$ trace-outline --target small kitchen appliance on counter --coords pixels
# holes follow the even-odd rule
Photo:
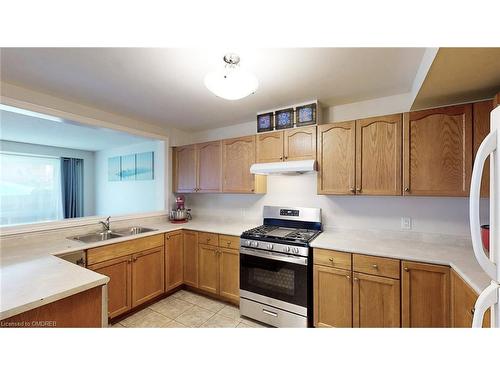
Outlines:
[[[169,214],[169,218],[170,222],[175,223],[184,223],[191,219],[192,217],[190,212],[191,210],[185,208],[185,198],[183,195],[179,195],[176,199],[176,209],[171,210]]]
[[[263,213],[263,225],[246,231],[241,235],[240,244],[240,314],[275,327],[305,327],[312,326],[313,310],[313,295],[312,291],[313,273],[312,249],[308,244],[321,233],[321,208],[300,208],[264,206]]]

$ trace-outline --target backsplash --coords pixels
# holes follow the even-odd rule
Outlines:
[[[186,194],[186,206],[192,209],[193,218],[209,216],[223,218],[232,218],[253,221],[261,221],[263,205],[272,205],[318,207],[322,209],[322,219],[325,227],[334,227],[358,229],[401,230],[401,217],[411,217],[412,232],[434,233],[469,236],[468,198],[418,197],[384,197],[362,196],[325,196],[316,194],[317,184],[317,173],[311,173],[296,176],[268,176],[267,194],[263,195],[213,194]],[[484,198],[481,202],[482,223],[488,223],[489,200]]]

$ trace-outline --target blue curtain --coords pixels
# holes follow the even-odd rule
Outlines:
[[[65,158],[61,158],[61,178],[63,210],[64,218],[72,218],[81,217],[84,215],[83,210],[83,160],[75,158]]]

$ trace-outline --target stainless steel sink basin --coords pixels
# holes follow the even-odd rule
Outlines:
[[[68,238],[70,239],[87,243],[93,243],[121,237],[129,236],[158,230],[157,229],[145,228],[147,227],[134,226],[106,232],[94,233],[77,236]]]
[[[78,236],[73,237],[69,238],[75,240],[80,241],[86,243],[91,243],[103,241],[115,238],[122,237],[123,235],[112,232],[102,232],[98,233],[95,233]]]
[[[123,236],[134,235],[155,231],[158,229],[153,229],[144,227],[136,226],[132,226],[134,227],[129,227],[115,230],[112,232]]]

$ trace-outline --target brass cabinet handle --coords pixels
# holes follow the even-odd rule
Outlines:
[[[284,159],[287,160],[288,158],[288,156],[284,156]]]
[[[278,159],[283,160],[283,156],[279,156],[281,157]]]
[[[353,280],[357,282],[358,281],[360,280],[356,277],[355,276]]]
[[[409,272],[409,268],[408,267],[404,267],[404,271]]]
[[[472,307],[470,311],[473,316],[474,316],[475,312],[475,307]]]
[[[404,191],[407,192],[411,191],[410,190],[410,188],[409,187],[405,187]]]
[[[378,265],[377,264],[373,264],[372,266],[374,269],[378,269]]]
[[[230,246],[231,245],[231,241],[227,241],[227,246]]]
[[[353,194],[354,193],[356,192],[356,189],[353,187],[351,187],[350,190]]]
[[[331,262],[334,262],[334,259],[333,258],[329,258],[330,263]]]
[[[210,242],[211,240],[211,238],[207,238],[207,242]]]
[[[361,192],[362,188],[361,190],[361,187],[357,187],[356,190],[357,192]]]
[[[346,275],[346,278],[349,279],[352,277],[350,275]]]

